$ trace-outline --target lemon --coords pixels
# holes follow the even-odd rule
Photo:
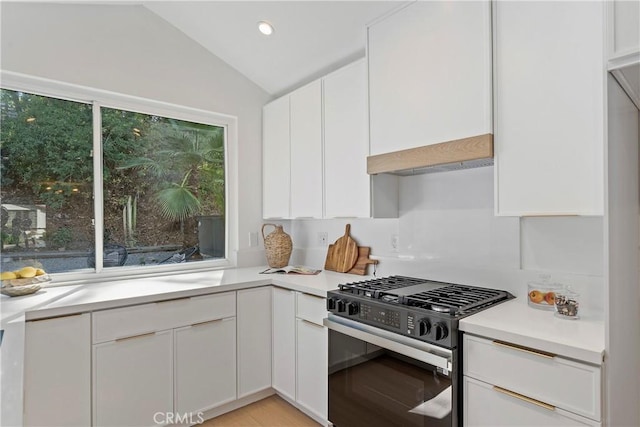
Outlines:
[[[36,276],[39,276],[44,275],[47,273],[42,269],[38,268],[37,270],[36,268]]]
[[[34,267],[28,266],[26,266],[17,271],[17,275],[18,274],[20,278],[31,278],[36,276],[37,271]]]
[[[14,272],[8,271],[6,272],[4,272],[0,273],[0,280],[5,280],[16,279],[17,277],[17,276]]]

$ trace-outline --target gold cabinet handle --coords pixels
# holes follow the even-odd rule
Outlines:
[[[192,324],[189,326],[194,327],[203,326],[209,324],[219,322],[224,320],[224,318],[219,318],[221,319],[216,319],[212,320],[204,321]]]
[[[301,318],[298,319],[305,323],[313,326],[322,328],[323,326],[311,321]]]
[[[133,339],[139,338],[147,336],[155,335],[155,332],[149,332],[151,333],[146,333],[132,336],[121,338],[116,339],[115,342],[120,342]]]
[[[493,389],[498,392],[509,396],[526,402],[543,408],[550,411],[555,411],[555,406],[546,403],[526,396],[520,394],[498,386],[493,386]]]
[[[190,297],[180,297],[182,298],[177,298],[165,300],[158,301],[154,302],[155,304],[159,305],[176,302],[181,301],[189,300],[192,298]]]
[[[196,327],[209,324],[220,322],[226,322],[235,319],[235,315],[230,317],[220,318],[206,321],[198,322],[190,325],[190,327]]]
[[[82,315],[86,313],[77,313],[73,314],[57,316],[46,317],[35,319],[29,320],[26,322],[36,322],[49,320],[67,318],[82,316]]]
[[[531,349],[527,347],[512,344],[497,340],[493,340],[493,344],[502,347],[523,352],[530,354],[539,356],[545,358],[552,359],[556,357],[556,355],[552,353]]]

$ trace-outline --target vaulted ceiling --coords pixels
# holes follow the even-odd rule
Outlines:
[[[273,96],[278,96],[365,55],[366,25],[407,2],[406,1],[381,1],[150,1],[142,3],[145,7],[171,24],[215,55],[226,62]],[[258,21],[268,21],[276,28],[272,36],[265,36],[257,30]]]

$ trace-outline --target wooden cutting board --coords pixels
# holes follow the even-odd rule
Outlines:
[[[370,264],[378,264],[378,260],[369,259],[370,251],[370,247],[358,247],[358,257],[356,263],[352,269],[347,272],[347,273],[351,274],[366,275],[367,266]]]
[[[325,270],[329,270],[344,273],[353,268],[356,263],[358,256],[358,249],[357,244],[353,238],[349,235],[350,231],[350,224],[347,224],[345,228],[345,234],[334,242],[334,244],[329,246],[325,263]]]
[[[334,258],[333,251],[334,245],[330,244],[328,247],[327,255],[325,261],[324,269],[327,270],[332,271],[336,271],[333,263],[335,260],[335,256]]]

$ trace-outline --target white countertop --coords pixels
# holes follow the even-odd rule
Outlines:
[[[372,277],[324,271],[317,275],[275,274],[258,274],[266,268],[262,267],[236,268],[157,277],[132,279],[82,285],[47,287],[32,295],[12,298],[3,296],[0,305],[3,324],[22,315],[28,320],[32,320],[125,306],[268,285],[280,286],[326,298],[327,291],[337,288],[339,284],[368,279]],[[585,317],[575,320],[558,319],[549,311],[538,310],[528,306],[525,299],[519,298],[501,304],[461,320],[459,328],[465,332],[513,343],[553,353],[570,358],[596,364],[602,364],[604,352],[604,322],[600,319]]]
[[[600,365],[603,361],[605,346],[605,335],[604,320],[585,316],[575,320],[561,319],[554,316],[554,312],[536,309],[528,306],[525,299],[519,298],[495,306],[461,320],[459,326],[462,331],[485,337],[504,341],[552,353],[569,358]]]
[[[35,294],[22,297],[2,299],[2,318],[5,322],[5,308],[12,318],[25,313],[26,320],[32,320],[131,305],[214,293],[267,285],[276,285],[326,298],[327,291],[337,288],[339,284],[365,279],[369,277],[323,271],[317,275],[279,274],[258,274],[266,268],[262,267],[229,269],[165,276],[122,280],[82,285],[44,288]]]
[[[82,286],[45,287],[33,294],[17,297],[11,297],[4,295],[0,295],[0,312],[2,329],[4,329],[4,325],[16,318],[21,317],[25,312],[39,308],[49,304],[70,294],[78,290]]]

